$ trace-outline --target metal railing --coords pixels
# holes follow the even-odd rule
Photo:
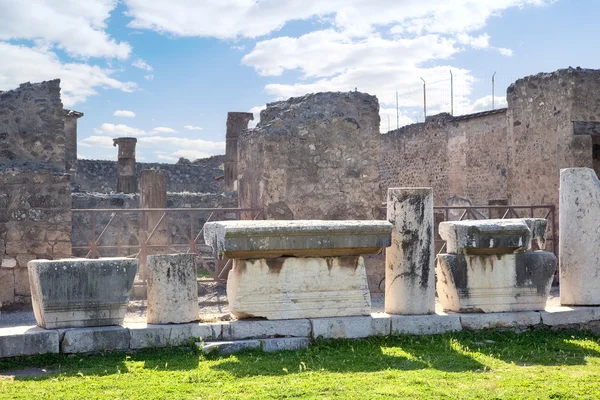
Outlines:
[[[199,272],[215,280],[226,279],[228,271],[231,267],[231,260],[216,260],[212,255],[212,247],[203,242],[204,223],[211,221],[250,219],[263,219],[263,213],[261,209],[238,208],[168,208],[164,209],[72,209],[72,252],[74,257],[93,258],[116,256],[136,258],[140,260],[138,279],[146,282],[146,256],[150,254],[161,254],[178,253],[197,254]]]

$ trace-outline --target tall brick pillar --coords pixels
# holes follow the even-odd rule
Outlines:
[[[140,263],[140,274],[143,280],[145,280],[147,268],[146,267],[146,256],[153,254],[167,254],[169,242],[168,227],[166,216],[163,219],[164,211],[143,211],[140,225],[140,240],[145,244],[141,246]],[[159,170],[142,170],[140,180],[140,209],[165,209],[167,205],[166,172]]]
[[[226,135],[226,150],[224,170],[225,179],[224,188],[225,191],[233,191],[237,190],[237,145],[239,134],[248,128],[248,122],[254,119],[252,113],[242,112],[228,112]]]
[[[124,138],[113,139],[113,145],[118,147],[117,179],[117,192],[124,193],[136,193],[137,189],[135,150],[137,139],[135,138],[124,137]]]

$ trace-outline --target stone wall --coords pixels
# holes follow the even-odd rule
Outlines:
[[[380,217],[381,200],[378,164],[380,140],[379,127],[379,105],[376,97],[358,92],[342,93],[318,93],[269,104],[261,113],[261,120],[255,129],[242,132],[238,140],[238,193],[241,206],[247,208],[264,208],[268,219],[371,219]]]
[[[410,125],[382,135],[381,156],[382,189],[395,186],[433,186],[435,205],[451,204],[456,198],[475,205],[503,204],[522,205],[549,204],[558,205],[559,172],[561,168],[580,167],[600,167],[600,70],[590,70],[569,68],[551,73],[543,73],[517,80],[507,90],[508,109],[504,109],[456,117],[445,114],[428,118],[425,123]],[[574,131],[574,124],[579,122],[581,129]]]
[[[223,170],[216,165],[223,165],[224,156],[220,155],[198,160],[191,164],[136,163],[138,181],[142,170],[147,169],[161,169],[167,173],[167,191],[174,192],[217,193],[222,192],[223,176]],[[106,193],[115,192],[117,184],[117,163],[113,161],[101,160],[89,160],[79,159],[77,163],[77,170],[73,177],[73,184],[76,191]]]
[[[12,303],[30,302],[30,294],[27,261],[38,258],[51,259],[71,257],[71,201],[69,185],[70,176],[65,174],[65,134],[62,104],[60,98],[60,80],[34,84],[26,83],[14,90],[0,93],[0,302],[5,306]]]

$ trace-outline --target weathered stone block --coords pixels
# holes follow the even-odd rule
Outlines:
[[[416,315],[412,316],[396,315],[391,315],[391,334],[427,335],[461,331],[462,327],[460,321],[460,317],[457,315],[433,314],[431,315]]]
[[[236,221],[210,222],[204,225],[204,234],[205,242],[213,247],[216,258],[243,259],[278,258],[283,256],[310,257],[329,257],[351,255],[359,255],[376,253],[382,248],[390,245],[392,225],[386,221],[322,221],[314,220],[282,221],[267,220],[263,221]]]
[[[491,219],[485,220],[447,221],[440,223],[439,234],[446,242],[446,253],[453,254],[501,254],[525,251],[531,244],[532,234],[527,222],[534,228],[541,224],[545,227],[545,219],[526,219]]]
[[[15,292],[15,286],[14,269],[0,269],[0,303],[9,304],[14,302]]]
[[[233,260],[233,267],[228,276],[227,290],[230,312],[239,318],[264,317],[268,319],[283,319],[369,315],[371,304],[365,269],[362,257],[352,256],[343,257],[309,258],[284,257],[275,259]]]
[[[222,324],[222,340],[239,340],[251,338],[288,337],[310,337],[311,333],[311,322],[307,319],[295,319],[293,320],[280,320],[276,321],[256,320],[239,320]]]
[[[28,269],[26,268],[14,268],[15,282],[15,295],[22,296],[31,296],[31,291],[30,287]]]
[[[311,319],[312,329],[312,334],[315,339],[320,337],[325,339],[334,338],[363,338],[371,336],[386,336],[390,334],[391,324],[390,316],[386,314],[373,314],[369,316],[362,316],[331,318],[319,318]]]
[[[102,259],[90,259],[38,260],[30,261],[28,265],[33,307],[38,325],[47,329],[109,325],[120,325],[123,321],[138,263],[137,259],[121,258],[106,258]]]
[[[196,341],[200,339],[204,341],[211,340],[216,340],[220,338],[222,334],[222,325],[215,323],[194,323],[170,325],[154,325],[143,323],[132,323],[124,325],[129,329],[130,335],[130,349],[136,349],[158,347],[179,346],[187,344],[192,340]]]
[[[269,339],[258,339],[250,340],[228,341],[197,343],[197,346],[201,348],[207,354],[215,351],[223,355],[235,353],[250,348],[259,348],[265,352],[275,352],[280,351],[299,350],[309,347],[310,341],[308,338],[271,338]]]
[[[559,234],[560,280],[560,299],[562,305],[600,305],[600,234],[598,230],[600,223],[600,183],[593,169],[585,168],[568,168],[560,171]]]
[[[584,324],[591,321],[600,320],[600,307],[553,307],[540,312],[542,323],[548,326],[554,326],[578,324]]]
[[[184,323],[199,320],[198,293],[195,254],[178,254],[166,255],[152,255],[147,257],[148,272],[147,293],[147,320],[149,324]]]
[[[435,311],[435,264],[433,214],[433,196],[431,188],[389,188],[387,202],[387,218],[393,225],[391,246],[386,249],[385,288],[385,312],[392,314],[429,314]]]
[[[95,327],[75,329],[70,329],[64,330],[60,348],[62,353],[82,353],[99,352],[107,350],[124,350],[129,348],[130,339],[129,330],[123,327],[117,326],[109,326],[105,327]]]
[[[20,326],[18,327],[0,328],[0,358],[22,356],[51,353],[59,353],[59,333],[55,330],[48,330],[30,326]]]
[[[463,329],[472,330],[507,328],[528,327],[541,324],[541,319],[540,312],[530,311],[524,312],[515,312],[493,313],[486,314],[484,313],[476,313],[460,314],[460,321]]]
[[[483,255],[467,255],[439,254],[437,268],[437,287],[439,300],[445,310],[460,312],[499,312],[544,310],[557,262],[554,254],[549,252],[537,251],[533,252],[487,256]]]

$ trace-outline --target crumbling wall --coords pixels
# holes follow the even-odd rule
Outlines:
[[[215,159],[220,159],[219,165],[223,164],[224,155],[212,157],[203,162],[200,160],[191,164],[136,163],[136,170],[138,179],[143,169],[160,169],[165,171],[167,175],[167,191],[175,192],[218,193],[222,191],[223,177],[223,169],[215,166]],[[77,191],[107,193],[116,192],[117,177],[117,163],[113,161],[99,160],[89,160],[79,159],[77,163],[77,170],[73,177],[73,183]]]
[[[506,109],[480,113],[457,117],[445,114],[428,117],[425,123],[412,124],[390,132],[381,136],[381,161],[380,165],[383,191],[391,187],[433,187],[434,205],[445,205],[455,197],[468,198],[473,204],[487,205],[490,200],[501,200],[507,198],[507,158],[506,137]]]
[[[256,128],[241,133],[238,140],[238,194],[241,207],[264,208],[267,219],[370,219],[380,217],[381,207],[380,180],[378,166],[380,141],[379,136],[379,105],[375,96],[357,92],[343,93],[317,93],[269,104],[261,113],[261,120]]]
[[[229,112],[228,114],[226,126],[226,150],[224,166],[224,190],[231,191],[237,190],[237,144],[240,133],[248,128],[248,122],[254,119],[252,113],[242,112]]]
[[[0,301],[5,306],[14,302],[30,302],[30,295],[27,262],[33,259],[54,259],[71,257],[71,202],[69,184],[69,175],[65,175],[65,139],[62,104],[60,100],[60,80],[33,84],[27,83],[14,90],[0,93]]]

